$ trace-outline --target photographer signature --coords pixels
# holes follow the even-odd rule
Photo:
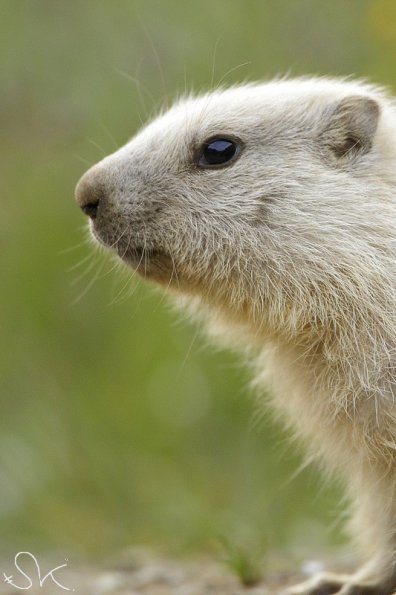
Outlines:
[[[54,574],[61,569],[67,567],[67,564],[63,564],[56,567],[47,572],[44,576],[42,576],[39,564],[37,559],[31,552],[18,552],[14,558],[14,563],[16,570],[29,582],[25,586],[21,586],[13,582],[14,577],[3,572],[4,582],[17,589],[22,590],[29,590],[33,585],[33,580],[21,567],[20,558],[25,557],[29,557],[35,564],[37,571],[37,578],[41,589],[47,580],[51,580],[60,588],[66,591],[76,591],[62,584],[55,578]]]

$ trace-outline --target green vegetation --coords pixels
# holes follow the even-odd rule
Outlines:
[[[253,586],[259,583],[262,580],[264,552],[262,549],[257,549],[253,547],[248,548],[234,545],[226,541],[223,541],[223,546],[225,554],[223,560],[225,563],[239,579],[242,585],[249,587]]]
[[[334,524],[340,512],[336,488],[321,489],[315,471],[305,469],[293,481],[288,479],[301,462],[293,447],[285,447],[285,436],[268,416],[255,425],[257,405],[248,389],[248,374],[237,356],[215,351],[171,310],[160,292],[118,270],[111,258],[94,251],[86,239],[85,219],[73,202],[74,184],[88,166],[127,140],[158,106],[187,89],[270,77],[278,73],[357,74],[391,86],[395,84],[396,4],[390,0],[317,2],[313,0],[203,0],[199,2],[119,0],[113,2],[41,0],[1,0],[0,7],[1,80],[0,97],[1,160],[0,255],[2,262],[0,374],[2,412],[0,423],[0,530],[4,549],[62,548],[71,557],[77,552],[97,555],[134,543],[150,543],[168,550],[209,549],[218,533],[237,544],[241,535],[265,540],[270,548],[287,547],[301,552],[340,539],[337,529],[326,533],[326,526]],[[233,565],[246,583],[256,572],[247,556],[232,553]]]

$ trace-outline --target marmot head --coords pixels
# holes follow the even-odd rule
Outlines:
[[[391,150],[385,142],[381,124],[386,103],[382,92],[364,84],[325,79],[303,79],[278,81],[215,91],[197,98],[185,98],[149,124],[123,147],[94,166],[80,180],[76,192],[78,202],[90,219],[92,233],[99,242],[116,251],[123,260],[143,275],[183,293],[197,295],[241,311],[249,305],[275,321],[281,311],[303,324],[311,324],[330,313],[328,300],[341,305],[343,293],[357,292],[361,282],[370,295],[369,278],[379,283],[378,262],[386,255],[389,218],[396,207],[389,208],[390,191],[384,164]]]

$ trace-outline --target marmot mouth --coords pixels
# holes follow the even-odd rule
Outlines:
[[[91,227],[91,231],[98,242],[102,245],[116,253],[120,259],[137,272],[144,277],[150,278],[159,282],[170,282],[174,277],[178,278],[173,260],[169,253],[161,248],[153,248],[149,246],[132,246],[123,242],[121,237],[118,242],[114,242],[113,237],[108,237],[102,233],[99,233],[95,227]]]

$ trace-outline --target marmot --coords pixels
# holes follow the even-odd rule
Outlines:
[[[125,262],[147,278],[160,283],[201,320],[206,320],[209,332],[237,345],[251,347],[257,362],[257,381],[271,389],[272,403],[326,469],[343,479],[352,505],[351,528],[368,562],[353,576],[321,575],[287,592],[297,594],[387,595],[396,589],[396,113],[396,104],[383,89],[362,82],[324,78],[302,78],[218,89],[198,97],[186,97],[151,122],[126,145],[91,168],[81,179],[76,189],[77,202],[90,218],[91,231],[98,242],[114,250]]]

